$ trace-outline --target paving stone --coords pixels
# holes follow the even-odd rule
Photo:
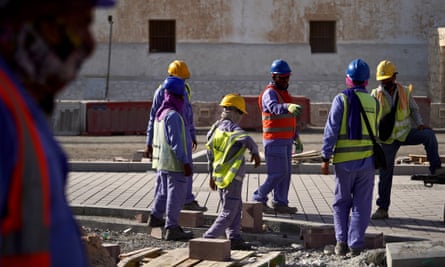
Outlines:
[[[409,242],[402,242],[390,243],[386,244],[387,267],[406,267],[429,266],[445,266],[445,241],[411,241]]]

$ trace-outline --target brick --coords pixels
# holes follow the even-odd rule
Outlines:
[[[242,204],[242,210],[241,227],[242,231],[246,232],[257,233],[261,233],[263,229],[262,228],[263,224],[262,209],[262,203],[258,202],[246,202]]]
[[[333,226],[310,226],[304,227],[301,231],[301,235],[303,239],[303,244],[306,249],[319,248],[323,247],[330,244],[336,244],[335,231]]]
[[[411,241],[409,242],[402,242],[390,243],[386,244],[387,267],[397,267],[434,266],[445,266],[445,241]]]
[[[115,263],[117,263],[119,259],[120,251],[120,246],[118,244],[110,243],[103,243],[102,246],[103,247],[107,250],[110,255],[115,261]]]
[[[224,239],[197,238],[189,240],[189,258],[194,259],[206,260],[221,261],[226,261],[230,260],[231,255],[230,240]]]
[[[383,248],[384,246],[384,237],[383,233],[366,233],[365,236],[365,248],[368,249],[372,249]]]
[[[178,224],[181,226],[186,227],[199,227],[203,225],[204,223],[204,216],[202,211],[201,211],[181,210],[178,220]]]
[[[151,228],[150,233],[151,237],[155,238],[156,239],[162,239],[163,237],[164,228],[162,227],[153,227],[155,228]]]

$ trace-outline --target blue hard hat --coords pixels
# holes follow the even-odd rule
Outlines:
[[[360,59],[356,59],[352,61],[351,61],[346,70],[346,76],[348,76],[351,80],[356,81],[366,81],[369,79],[370,75],[370,70],[368,65],[364,60]]]
[[[114,0],[96,0],[95,3],[96,6],[110,7],[115,5],[116,3],[116,1]]]
[[[272,65],[271,63],[270,72],[272,74],[288,74],[292,72],[287,62],[281,59],[276,59],[278,60],[273,61]]]
[[[183,80],[181,78],[173,76],[170,76],[164,80],[163,87],[164,88],[168,91],[177,95],[185,96],[185,84]]]

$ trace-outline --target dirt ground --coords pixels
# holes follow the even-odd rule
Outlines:
[[[112,161],[116,159],[131,161],[135,152],[139,150],[144,150],[146,137],[142,135],[134,136],[128,136],[122,135],[120,136],[57,136],[58,140],[61,144],[71,161]],[[314,150],[319,151],[321,147],[323,135],[321,130],[313,131],[301,132],[300,137],[304,146],[304,151],[309,151]],[[422,145],[415,146],[407,146],[401,147],[397,157],[406,157],[410,154],[426,155]],[[439,145],[439,152],[441,156],[445,156],[445,132],[441,131],[436,134]],[[198,146],[197,151],[205,150],[206,130],[199,130],[197,136]],[[261,140],[261,133],[257,132],[249,132],[259,146],[260,151],[263,151]]]

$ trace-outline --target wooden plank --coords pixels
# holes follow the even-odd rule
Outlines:
[[[179,249],[169,250],[167,253],[160,256],[144,264],[143,267],[165,267],[176,266],[188,259],[188,255],[189,253],[188,248],[177,248]]]
[[[247,264],[241,266],[248,267],[246,266],[253,267],[258,267],[281,266],[285,264],[285,255],[278,251],[275,252],[270,252],[266,254],[258,254],[258,256],[255,262]]]
[[[237,266],[241,266],[240,262],[247,258],[254,256],[256,252],[254,251],[248,251],[232,250],[231,253],[231,260],[229,261],[211,261],[207,260],[203,261],[193,266],[196,267],[222,267]]]
[[[119,255],[120,260],[117,266],[120,267],[135,267],[139,266],[139,262],[145,257],[149,257],[154,258],[162,254],[162,250],[159,248],[154,248],[148,247],[150,248],[145,248],[131,252]]]

